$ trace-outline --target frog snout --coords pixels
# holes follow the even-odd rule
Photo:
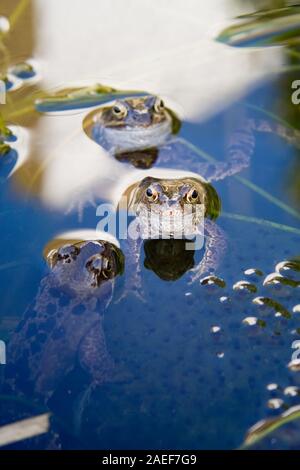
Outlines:
[[[151,118],[148,112],[146,111],[135,111],[137,112],[133,113],[132,117],[135,123],[139,123],[141,125],[147,125],[151,124]]]

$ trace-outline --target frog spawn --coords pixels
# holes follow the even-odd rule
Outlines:
[[[300,264],[298,260],[292,261],[283,261],[277,264],[274,272],[267,275],[263,279],[261,270],[252,268],[245,270],[244,274],[250,276],[252,281],[258,282],[262,278],[262,290],[269,292],[270,296],[264,295],[256,296],[252,298],[251,303],[258,312],[258,316],[251,316],[245,317],[242,321],[246,328],[258,328],[258,325],[268,330],[271,325],[271,335],[281,335],[281,329],[286,330],[288,323],[294,319],[294,314],[300,313],[300,308],[298,303],[291,308],[283,304],[287,302],[290,304],[295,295],[298,291],[300,283]],[[299,402],[300,390],[299,386],[293,383],[295,380],[299,384],[300,360],[297,356],[286,365],[291,373],[290,384],[282,387],[275,383],[269,383],[266,387],[271,396],[267,399],[266,408],[271,415],[275,413],[276,418],[267,418],[259,422],[250,429],[246,437],[244,444],[247,446],[261,441],[265,434],[269,434],[272,430],[273,420],[278,420],[280,426],[291,419],[286,416],[293,416],[297,417],[299,412]],[[290,334],[298,336],[300,332],[299,327],[293,330],[290,330]],[[299,349],[300,341],[294,341],[290,348]],[[243,280],[233,286],[238,287],[243,286]],[[276,300],[276,297],[282,298],[283,303]],[[290,427],[286,431],[290,433]],[[297,431],[294,438],[298,436]],[[278,410],[281,414],[278,417]],[[257,291],[259,287],[257,283]],[[282,431],[284,434],[285,428]],[[264,432],[268,429],[267,433]]]

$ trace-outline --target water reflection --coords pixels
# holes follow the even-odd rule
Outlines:
[[[186,246],[187,240],[177,240],[172,239],[168,240],[149,240],[145,241],[144,246],[145,255],[144,266],[148,269],[153,271],[160,278],[166,281],[173,281],[178,279],[186,273],[186,272],[194,267],[194,250],[186,250]]]
[[[6,402],[13,409],[10,418],[3,413],[4,419],[13,420],[25,405],[11,405],[21,391],[30,401],[45,402],[55,415],[76,428],[81,439],[85,435],[93,446],[182,448],[199,447],[235,447],[242,439],[242,432],[257,419],[282,412],[281,406],[291,406],[290,399],[297,400],[298,362],[291,361],[291,342],[300,338],[297,322],[299,296],[298,277],[294,256],[298,254],[297,219],[283,183],[289,171],[297,193],[297,160],[292,164],[298,143],[295,131],[283,132],[289,147],[269,131],[287,129],[287,125],[279,120],[286,111],[293,113],[292,128],[297,126],[297,113],[290,103],[290,75],[248,94],[250,86],[273,71],[278,71],[284,53],[282,49],[238,50],[212,41],[216,34],[207,33],[207,23],[220,29],[225,17],[233,17],[225,2],[194,6],[196,14],[190,17],[183,2],[176,1],[172,9],[140,1],[134,15],[120,2],[116,3],[123,24],[111,15],[110,2],[102,2],[101,26],[93,8],[83,9],[69,0],[61,1],[59,11],[39,0],[34,4],[37,14],[33,29],[32,1],[21,25],[29,29],[28,39],[12,33],[4,40],[13,53],[8,66],[18,65],[34,55],[43,67],[42,81],[10,92],[10,104],[3,109],[5,125],[17,121],[19,129],[25,131],[26,152],[10,162],[2,175],[14,177],[1,187],[4,211],[0,213],[2,241],[1,275],[2,295],[14,285],[19,295],[4,302],[0,326],[16,350],[17,380]],[[204,177],[215,182],[207,200],[211,205],[207,212],[228,235],[228,248],[216,275],[202,277],[190,287],[186,281],[198,261],[193,251],[182,251],[182,240],[148,240],[144,242],[145,270],[140,260],[133,270],[130,266],[136,252],[131,246],[126,252],[125,273],[142,274],[143,282],[134,285],[145,304],[127,298],[116,304],[110,299],[118,300],[118,283],[103,256],[98,237],[86,232],[57,236],[44,250],[51,267],[45,279],[33,274],[39,268],[40,248],[53,234],[72,227],[90,227],[95,225],[95,211],[81,206],[82,225],[77,216],[78,203],[110,201],[116,207],[122,194],[148,177],[162,180],[195,178],[205,184]],[[143,90],[163,98],[169,109],[173,108],[183,121],[179,140],[157,155],[156,149],[118,154],[118,161],[81,130],[84,119],[98,113],[99,108],[88,114],[80,107],[113,98],[111,90]],[[36,317],[20,318],[21,330],[14,336],[5,325],[14,325],[28,289],[42,281],[36,302]],[[83,364],[77,361],[81,343],[95,344],[86,329],[93,327],[96,316],[99,323],[96,362],[103,360],[94,372],[94,349],[88,347]],[[264,385],[282,382],[282,391],[292,387],[284,396],[264,397]],[[56,319],[65,330],[49,325],[49,338],[38,321],[43,314]],[[259,107],[255,110],[244,104],[234,105],[220,113],[230,102],[247,93],[248,101]],[[108,89],[71,86],[76,79],[90,83],[109,83]],[[77,300],[88,307],[83,315],[76,309],[76,324],[70,306]],[[227,220],[220,213],[220,198],[226,211],[238,212],[239,218]],[[126,370],[116,370],[112,379],[113,357],[116,363],[126,363]],[[106,301],[110,309],[104,324],[100,321]],[[24,251],[31,264],[28,270],[20,261]],[[212,259],[222,245],[217,242],[207,258]],[[86,27],[89,31],[89,42],[78,35]],[[72,107],[70,114],[59,114],[58,107]],[[53,332],[58,335],[59,349],[54,351]],[[9,16],[11,1],[5,2],[4,14]],[[228,167],[228,156],[235,156],[234,166]],[[105,387],[111,380],[118,380],[118,386]],[[18,140],[4,143],[16,149]],[[106,240],[106,245],[118,246],[116,240]],[[89,391],[95,380],[102,386]],[[12,273],[7,266],[16,265],[20,267]],[[116,35],[116,20],[123,37]],[[28,404],[27,413],[32,413],[34,403]],[[235,179],[234,174],[243,169],[244,174]],[[127,368],[133,374],[128,380]],[[25,75],[32,72],[25,66]],[[257,134],[264,129],[268,135]]]

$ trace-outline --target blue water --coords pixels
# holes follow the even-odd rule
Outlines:
[[[105,384],[93,391],[84,409],[79,429],[74,428],[80,397],[89,384],[89,378],[76,362],[69,374],[58,384],[54,394],[46,406],[33,396],[17,402],[14,394],[4,396],[1,405],[1,422],[7,422],[51,409],[53,430],[58,433],[61,448],[134,449],[231,449],[241,446],[248,428],[261,419],[282,414],[283,408],[272,410],[267,407],[267,401],[274,396],[282,398],[287,406],[300,403],[299,397],[285,397],[280,390],[272,394],[265,387],[270,383],[277,383],[283,389],[289,385],[299,385],[299,373],[291,372],[286,368],[292,354],[291,343],[299,338],[297,313],[290,319],[274,318],[274,311],[261,314],[251,300],[258,295],[270,296],[290,311],[300,300],[299,288],[285,287],[284,295],[262,286],[264,276],[273,272],[278,262],[299,256],[299,234],[246,220],[235,220],[225,215],[229,213],[266,220],[300,229],[299,219],[266,199],[234,176],[213,184],[221,198],[224,215],[219,216],[218,223],[227,234],[229,245],[225,258],[217,273],[226,283],[226,288],[187,284],[187,274],[173,282],[162,281],[152,270],[142,269],[145,303],[130,297],[117,304],[112,303],[105,312],[104,328],[108,350],[116,362],[127,374],[127,379]],[[12,317],[16,325],[36,295],[39,283],[49,270],[42,257],[43,248],[56,234],[70,229],[96,226],[95,208],[86,208],[83,221],[79,223],[77,214],[66,215],[47,210],[37,198],[15,190],[13,180],[6,180],[0,185],[1,213],[0,296],[1,300],[0,337],[8,342],[13,330],[2,326],[1,316]],[[250,167],[239,174],[295,210],[299,210],[299,203],[291,195],[291,179],[300,153],[274,134],[257,134],[256,146]],[[179,135],[219,160],[224,159],[224,143],[227,136],[227,123],[240,114],[264,118],[263,113],[252,110],[250,104],[277,114],[279,101],[287,104],[287,97],[281,96],[280,79],[274,79],[255,90],[242,101],[202,124],[184,122]],[[245,278],[243,271],[248,268],[259,268],[265,275],[256,281],[257,293],[240,295],[232,289],[233,284]],[[300,448],[300,430],[288,439],[266,440],[263,447]],[[12,445],[12,448],[47,448],[52,437],[49,433],[44,436]],[[246,317],[258,315],[266,321],[266,328],[246,327],[241,321]],[[116,283],[116,295],[122,290],[123,281],[121,276]],[[230,296],[230,304],[220,302],[220,296]],[[211,333],[212,326],[220,326],[220,333]],[[6,366],[0,366],[3,379]]]

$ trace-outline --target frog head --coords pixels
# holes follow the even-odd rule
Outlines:
[[[146,228],[153,233],[166,234],[161,238],[173,237],[177,234],[189,235],[193,234],[204,217],[216,218],[220,209],[220,201],[216,192],[210,184],[200,179],[191,177],[171,179],[163,179],[151,177],[146,177],[136,186],[129,204],[129,208],[133,211],[138,218],[142,228]]]

